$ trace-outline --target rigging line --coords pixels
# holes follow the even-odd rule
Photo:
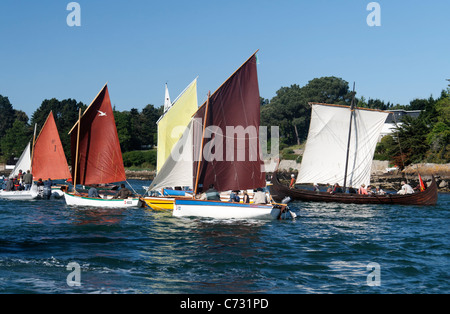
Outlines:
[[[400,151],[400,155],[403,169],[405,166],[403,155],[402,149],[400,141],[400,133],[398,133],[397,136],[397,141]],[[391,113],[393,114],[394,122],[395,126],[396,124],[397,131],[399,127],[395,116],[395,113]],[[405,177],[406,183],[408,183],[409,185],[408,179],[405,173]]]
[[[136,191],[130,183],[126,180],[125,181],[131,188],[134,192],[134,193],[140,197],[142,196],[136,192]]]

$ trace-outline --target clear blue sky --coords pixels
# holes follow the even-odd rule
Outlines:
[[[54,98],[61,99],[72,98],[89,104],[104,84],[108,82],[112,102],[118,110],[143,109],[147,104],[162,105],[164,98],[164,84],[168,82],[172,100],[198,75],[198,103],[205,101],[208,90],[215,91],[257,48],[260,63],[258,68],[261,97],[271,99],[280,87],[295,84],[302,86],[313,78],[325,76],[339,76],[351,84],[355,80],[358,97],[377,98],[395,103],[407,104],[415,98],[437,97],[447,85],[450,74],[450,0],[419,1],[413,0],[377,1],[381,7],[381,27],[369,27],[366,22],[368,0],[315,1],[293,0],[218,0],[196,1],[167,0],[163,1],[141,0],[116,1],[96,0],[78,0],[81,7],[81,27],[70,27],[66,24],[68,0],[0,0],[0,94],[8,97],[15,108],[25,111],[30,117],[44,99]]]

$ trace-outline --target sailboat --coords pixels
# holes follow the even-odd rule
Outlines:
[[[197,94],[197,78],[191,82],[171,105],[170,100],[166,84],[165,105],[164,103],[165,112],[157,122],[158,128],[157,172],[157,174],[148,189],[153,195],[140,198],[150,207],[155,210],[173,210],[175,197],[185,197],[192,198],[192,194],[183,191],[173,190],[176,187],[192,187],[193,165],[193,130],[194,126],[192,117],[198,109]]]
[[[312,112],[309,131],[300,169],[296,182],[298,184],[329,183],[333,184],[337,183],[342,186],[345,193],[345,187],[350,186],[358,188],[362,185],[369,186],[372,162],[375,149],[383,125],[389,112],[364,108],[356,108],[352,103],[351,107],[346,106],[317,103],[310,103]],[[332,194],[324,192],[317,192],[305,189],[290,188],[280,183],[276,170],[272,176],[271,194],[276,201],[288,197],[294,200],[321,202],[354,203],[359,204],[396,204],[419,205],[435,205],[438,197],[436,181],[433,176],[429,187],[422,192],[404,195],[393,194],[377,195],[366,195],[343,193]]]
[[[11,179],[16,175],[19,169],[25,171],[30,170],[33,175],[33,181],[37,181],[40,177],[44,180],[49,178],[52,180],[69,179],[71,176],[57,128],[52,111],[51,110],[38,136],[34,142],[32,151],[30,143],[27,146],[10,176]],[[22,191],[0,192],[0,197],[26,200],[38,198],[43,194],[34,183],[29,191]],[[56,197],[61,197],[64,193],[60,190],[56,189],[52,191],[52,195]]]
[[[71,179],[71,175],[69,169],[67,161],[58,132],[53,113],[51,110],[36,140],[33,151],[32,162],[32,168],[33,180],[36,181],[40,178],[44,180],[49,178],[52,180],[64,180]],[[52,189],[52,195],[58,198],[63,197],[63,192],[60,187],[56,186]]]
[[[39,194],[37,187],[33,185],[32,189],[25,191],[26,190],[18,191],[12,191],[0,190],[0,198],[14,200],[30,200],[38,198]],[[18,174],[20,169],[24,171],[31,169],[31,148],[32,146],[30,142],[29,142],[22,153],[19,159],[14,168],[10,174],[8,180],[15,178]]]
[[[80,109],[79,119],[70,132],[71,138],[72,176],[73,178],[74,192],[65,192],[64,196],[67,205],[74,206],[107,207],[135,207],[140,205],[139,197],[130,197],[126,199],[116,199],[111,196],[100,194],[100,198],[91,198],[86,195],[78,193],[75,188],[77,184],[87,185],[102,184],[125,181],[126,179],[121,150],[107,86],[106,84],[81,116],[81,111]]]
[[[259,147],[260,102],[255,52],[248,60],[217,89],[198,110],[194,116],[194,120],[202,123],[201,134],[194,134],[194,156],[198,156],[194,164],[194,177],[193,186],[196,195],[199,190],[199,186],[208,187],[212,184],[220,192],[232,190],[243,190],[264,187],[266,183],[263,162],[260,158]],[[178,217],[186,216],[207,217],[223,219],[232,218],[272,218],[273,204],[252,204],[193,199],[176,199],[172,215]],[[207,143],[205,139],[211,139]]]

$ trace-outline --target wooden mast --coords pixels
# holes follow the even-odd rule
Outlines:
[[[348,138],[347,147],[346,158],[345,167],[344,180],[343,187],[343,191],[345,194],[347,177],[348,165],[349,154],[351,135],[352,125],[352,121],[354,113],[355,103],[354,105],[355,95],[355,83],[354,81],[353,88],[353,95],[350,108],[351,113],[350,114],[350,120]]]
[[[194,189],[194,198],[197,193],[199,177],[200,168],[203,154],[203,148],[205,131],[208,114],[209,105],[210,99],[210,90],[208,93],[206,104],[205,113],[205,117],[203,123],[203,127],[201,143],[199,155],[199,159],[197,169],[196,179]]]
[[[78,165],[78,153],[79,143],[81,120],[81,108],[79,108],[79,116],[78,123],[77,136],[76,151],[75,168],[73,185],[74,189],[74,193],[77,193],[76,188]]]

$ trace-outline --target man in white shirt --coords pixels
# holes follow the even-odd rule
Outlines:
[[[413,194],[414,192],[413,188],[408,184],[405,183],[405,181],[402,181],[401,184],[402,184],[402,188],[396,193],[402,195],[409,194]]]
[[[254,204],[265,204],[270,203],[269,199],[268,198],[264,192],[263,192],[262,188],[258,188],[256,193],[254,195],[253,200]]]

